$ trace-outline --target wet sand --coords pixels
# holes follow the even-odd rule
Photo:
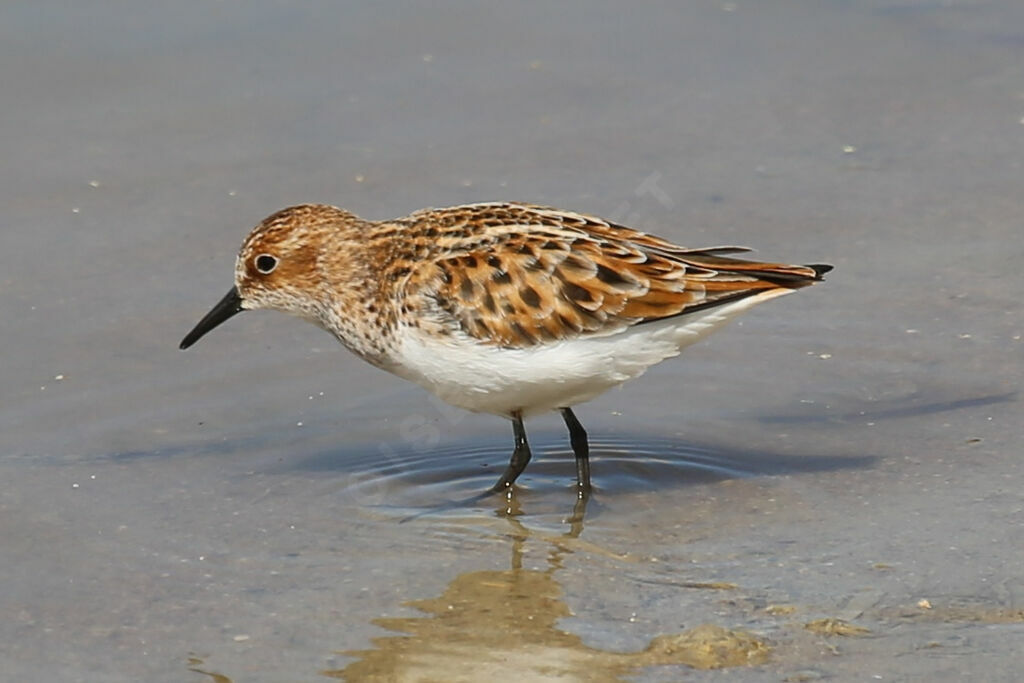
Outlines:
[[[0,679],[69,681],[479,680],[510,670],[523,680],[1017,680],[1024,634],[1024,487],[1019,428],[1024,371],[1021,191],[1024,174],[1024,5],[1014,2],[782,1],[637,5],[573,3],[552,7],[462,3],[355,8],[328,3],[198,2],[143,8],[131,3],[46,2],[0,9],[0,70],[4,84],[0,306],[4,362],[0,367]],[[252,225],[278,207],[306,201],[331,202],[376,219],[420,208],[491,199],[527,200],[605,215],[688,245],[747,244],[767,259],[836,264],[826,283],[759,308],[728,329],[576,411],[592,436],[595,494],[582,523],[573,523],[572,457],[557,415],[528,423],[536,455],[515,497],[457,505],[497,479],[513,444],[508,423],[444,407],[417,388],[359,362],[320,330],[274,313],[240,315],[183,355],[178,341],[231,284],[234,252]]]

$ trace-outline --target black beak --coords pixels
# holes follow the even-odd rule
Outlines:
[[[244,309],[237,288],[233,287],[199,322],[185,337],[180,344],[179,349],[186,350],[208,332]]]

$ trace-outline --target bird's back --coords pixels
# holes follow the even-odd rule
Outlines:
[[[430,318],[451,332],[459,332],[483,343],[518,349],[583,337],[610,335],[629,327],[722,306],[775,290],[794,290],[816,282],[832,267],[822,265],[800,266],[751,261],[732,257],[747,250],[736,246],[692,249],[592,216],[531,205],[507,203],[488,203],[419,211],[395,223],[428,244],[396,266],[404,274],[398,289],[410,308],[430,313]]]

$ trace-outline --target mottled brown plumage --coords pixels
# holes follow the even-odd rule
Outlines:
[[[408,281],[396,294],[414,299],[417,308],[437,307],[466,334],[482,342],[516,348],[573,337],[613,332],[632,325],[678,315],[700,306],[710,306],[769,289],[801,287],[821,278],[814,267],[742,261],[724,255],[746,250],[733,247],[686,249],[661,239],[595,217],[538,206],[515,204],[487,204],[418,212],[398,222],[408,237],[421,236],[437,241],[435,248],[399,258],[392,267],[410,268]]]
[[[482,343],[518,348],[581,336],[612,333],[623,328],[777,288],[795,289],[820,279],[820,268],[746,261],[726,256],[746,249],[731,247],[691,249],[591,216],[527,204],[495,203],[419,211],[395,221],[369,222],[332,206],[306,205],[288,208],[269,217],[253,232],[243,248],[238,262],[242,281],[261,291],[327,289],[337,310],[324,312],[308,306],[301,312],[316,319],[353,317],[362,311],[377,319],[377,332],[391,330],[398,321],[431,325],[435,331],[456,329]],[[285,248],[295,254],[269,275],[258,272],[255,257]]]

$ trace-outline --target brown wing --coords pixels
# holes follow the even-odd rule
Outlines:
[[[434,308],[437,317],[477,339],[507,347],[526,347],[545,341],[611,333],[627,326],[658,320],[728,303],[769,289],[802,287],[812,283],[830,268],[823,266],[795,266],[739,260],[724,255],[746,250],[735,246],[691,249],[590,216],[528,205],[485,204],[413,214],[420,228],[429,221],[440,249],[414,269],[404,291],[411,297],[418,290],[422,305]]]

